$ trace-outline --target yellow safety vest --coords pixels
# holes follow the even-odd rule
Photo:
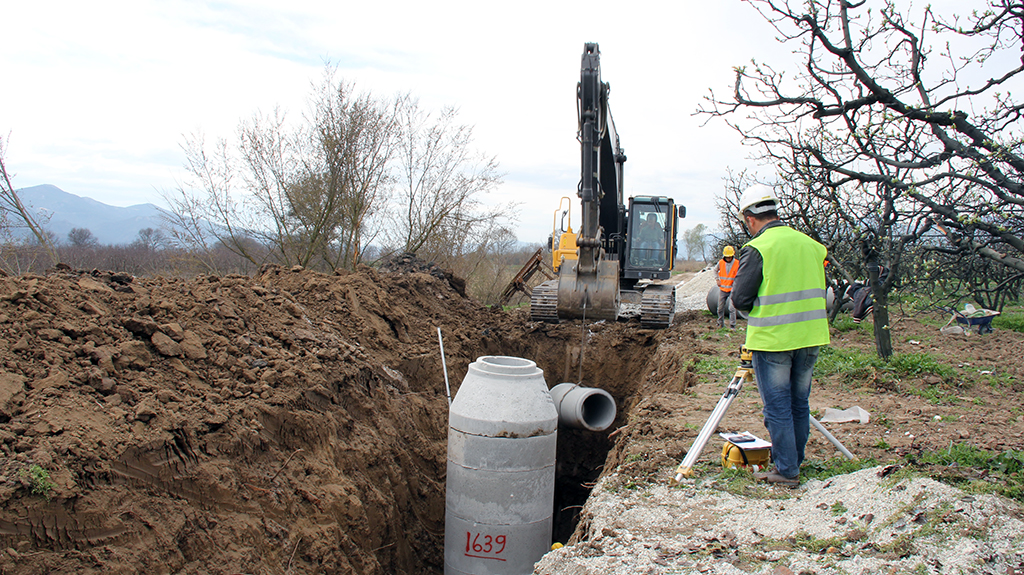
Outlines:
[[[826,308],[826,294],[823,263],[828,251],[825,247],[802,233],[786,226],[775,226],[765,230],[745,245],[758,250],[763,260],[763,279],[749,316],[746,340],[746,348],[758,351],[785,351],[829,344],[830,340]]]

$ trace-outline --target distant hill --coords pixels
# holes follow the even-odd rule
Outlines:
[[[21,200],[35,214],[43,213],[51,216],[47,222],[40,221],[46,228],[54,233],[59,242],[63,243],[67,241],[67,233],[74,228],[88,228],[100,244],[129,244],[137,239],[139,230],[147,228],[160,229],[165,227],[159,208],[153,204],[147,203],[124,207],[111,206],[92,199],[68,193],[53,185],[44,184],[17,190]]]

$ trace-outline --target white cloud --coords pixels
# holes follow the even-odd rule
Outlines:
[[[628,157],[625,179],[627,194],[667,194],[686,204],[690,215],[683,227],[718,224],[713,204],[727,166],[744,166],[747,151],[721,122],[704,127],[692,114],[709,87],[728,91],[734,65],[785,52],[772,38],[772,30],[743,2],[552,3],[410,2],[230,1],[148,0],[83,3],[66,0],[45,3],[21,2],[4,8],[9,36],[0,48],[7,89],[0,93],[0,132],[11,134],[7,163],[18,173],[18,187],[47,183],[115,205],[161,201],[158,191],[172,189],[180,175],[182,135],[201,130],[209,139],[232,137],[239,120],[279,105],[296,117],[303,112],[310,84],[319,80],[325,58],[339,64],[340,76],[380,95],[409,91],[427,107],[457,106],[463,122],[474,125],[477,145],[500,160],[507,181],[494,197],[522,200],[521,239],[545,236],[560,196],[574,196],[579,175],[575,91],[584,42],[600,42],[604,79],[612,85],[611,108]]]

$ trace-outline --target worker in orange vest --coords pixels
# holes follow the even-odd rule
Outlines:
[[[730,300],[730,295],[733,288],[733,283],[739,267],[739,262],[734,258],[735,250],[733,246],[727,245],[723,250],[723,258],[718,261],[718,273],[717,284],[720,291],[717,309],[718,315],[718,326],[723,328],[724,324],[725,310],[729,309],[730,329],[735,329],[737,312]]]

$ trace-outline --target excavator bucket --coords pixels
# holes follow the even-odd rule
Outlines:
[[[557,313],[560,319],[615,320],[618,316],[620,301],[618,261],[613,260],[602,260],[597,263],[596,274],[578,273],[576,262],[567,261],[561,266],[558,282]]]

